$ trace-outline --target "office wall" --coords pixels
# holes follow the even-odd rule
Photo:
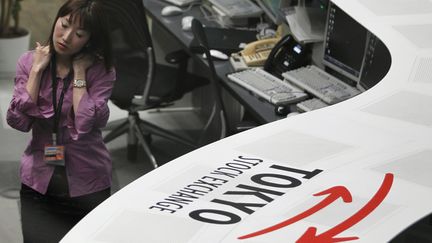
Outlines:
[[[30,49],[34,48],[36,41],[43,43],[48,39],[48,36],[51,30],[52,24],[58,9],[66,0],[24,0],[21,2],[22,8],[20,21],[22,22],[19,24],[27,29],[31,32]]]

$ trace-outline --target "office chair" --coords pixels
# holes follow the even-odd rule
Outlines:
[[[191,29],[198,43],[198,47],[194,47],[193,51],[196,52],[204,53],[210,70],[210,85],[212,86],[214,102],[212,112],[207,125],[203,132],[209,134],[210,130],[212,129],[219,132],[218,134],[211,136],[208,135],[202,136],[201,144],[205,144],[249,129],[250,129],[259,125],[251,120],[240,121],[232,127],[228,121],[226,109],[222,97],[221,92],[222,86],[217,76],[215,66],[210,54],[210,50],[207,37],[202,23],[197,19],[193,19]]]
[[[210,54],[210,50],[208,45],[208,41],[202,23],[198,20],[195,17],[192,21],[191,29],[197,42],[198,42],[198,46],[193,49],[194,52],[204,53],[206,55],[209,69],[210,69],[210,82],[212,93],[212,97],[207,97],[214,101],[208,121],[203,130],[203,134],[199,142],[202,145],[209,143],[213,141],[221,139],[225,137],[231,133],[230,130],[226,115],[226,109],[225,109],[221,94],[221,86],[217,77],[215,67],[212,59]],[[215,131],[217,133],[211,133]]]
[[[206,79],[187,73],[188,56],[185,52],[179,51],[166,55],[167,62],[178,65],[174,67],[156,63],[152,42],[142,0],[107,0],[105,5],[110,17],[109,21],[113,45],[114,64],[116,69],[117,77],[110,99],[117,107],[128,112],[128,117],[119,121],[111,122],[108,127],[115,126],[104,138],[104,142],[108,143],[126,132],[128,137],[127,154],[129,160],[135,160],[139,141],[154,168],[158,167],[157,161],[150,148],[151,135],[156,135],[195,148],[197,144],[164,128],[141,119],[138,112],[151,109],[166,107],[172,105],[174,101],[178,100],[186,93],[199,86],[206,84]]]

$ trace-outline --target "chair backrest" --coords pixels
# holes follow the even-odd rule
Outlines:
[[[154,53],[150,52],[151,58],[148,57],[148,47],[153,47],[146,16],[142,0],[105,0],[106,10],[110,16],[109,21],[113,46],[114,63],[117,75],[117,79],[110,98],[112,102],[122,109],[126,109],[131,106],[134,95],[142,95],[145,88],[149,89],[147,83],[148,73],[152,73],[155,71],[147,69],[155,66],[147,62],[155,60]]]
[[[214,101],[211,113],[209,118],[205,126],[204,131],[201,137],[201,144],[205,144],[225,137],[229,134],[229,129],[224,106],[222,99],[221,92],[221,85],[219,80],[217,77],[215,66],[211,58],[210,54],[210,50],[208,46],[208,40],[202,24],[199,20],[193,18],[192,23],[192,31],[200,47],[196,50],[205,53],[208,64],[210,71],[210,84],[212,87],[211,91],[213,92],[212,97]],[[217,134],[214,134],[215,130]]]

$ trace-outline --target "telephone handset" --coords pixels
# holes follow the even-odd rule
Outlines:
[[[280,39],[281,38],[270,38],[268,39],[264,39],[256,41],[253,42],[246,45],[242,51],[240,51],[241,56],[246,65],[250,67],[253,66],[263,66],[269,55],[273,47],[277,44]]]
[[[286,35],[275,45],[269,54],[267,59],[264,65],[264,70],[282,79],[282,74],[283,72],[298,68],[307,64],[309,57],[309,47],[305,45],[299,43],[290,35]]]

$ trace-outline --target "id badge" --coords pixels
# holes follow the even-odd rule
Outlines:
[[[47,164],[59,166],[65,166],[64,153],[64,146],[58,145],[46,145],[44,151],[44,160]]]

